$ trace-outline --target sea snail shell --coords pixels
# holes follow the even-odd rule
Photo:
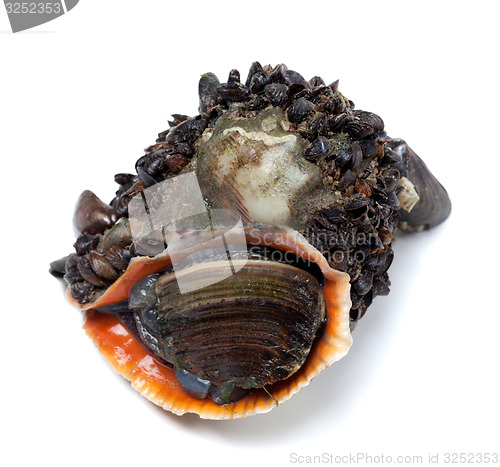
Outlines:
[[[253,63],[246,84],[241,84],[238,71],[232,70],[224,85],[210,72],[200,79],[200,115],[193,118],[175,114],[171,129],[163,133],[137,162],[137,175],[117,174],[120,189],[109,207],[90,192],[84,192],[77,205],[75,227],[80,234],[73,255],[51,264],[51,272],[66,279],[70,301],[84,310],[86,331],[113,367],[149,400],[176,414],[195,412],[203,418],[230,419],[266,412],[293,395],[321,371],[346,354],[352,343],[351,332],[375,296],[389,293],[388,269],[394,256],[390,245],[397,225],[409,231],[436,226],[450,214],[451,206],[447,193],[405,141],[388,138],[382,119],[375,114],[354,109],[354,104],[339,93],[337,81],[328,86],[318,76],[308,81],[282,64],[272,68]],[[212,252],[212,240],[224,237],[226,242],[242,242],[225,228],[179,229],[175,238],[191,240],[181,255],[186,268],[177,271],[169,250],[139,254],[128,212],[133,200],[143,200],[146,189],[187,174],[195,174],[209,214],[224,209],[237,213],[244,235],[243,256],[226,257]],[[196,285],[185,293],[180,289],[181,279]],[[149,246],[163,245],[161,238],[148,238]],[[222,278],[205,286],[213,276]]]

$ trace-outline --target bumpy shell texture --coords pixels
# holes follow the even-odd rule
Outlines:
[[[328,85],[317,75],[308,81],[282,64],[274,67],[253,63],[244,84],[237,70],[232,70],[225,84],[210,72],[202,75],[199,85],[199,116],[174,115],[169,127],[135,164],[136,174],[119,174],[114,177],[120,187],[109,207],[87,190],[77,204],[74,221],[78,234],[74,253],[51,264],[51,273],[66,280],[68,298],[85,312],[85,330],[114,368],[154,403],[177,414],[195,412],[203,418],[231,419],[268,411],[309,383],[314,376],[347,353],[352,341],[351,332],[376,296],[389,294],[388,270],[393,260],[392,240],[396,230],[419,231],[439,224],[447,218],[452,208],[446,191],[421,160],[402,139],[390,139],[380,116],[359,109],[338,91],[338,81]],[[168,250],[147,256],[132,239],[128,204],[149,189],[176,176],[195,173],[208,209],[227,209],[238,213],[244,229],[249,263],[231,279],[190,294],[179,293]],[[183,274],[195,282],[208,275],[221,274],[221,261],[209,265],[191,264]],[[187,232],[195,241],[186,258],[202,249],[203,242]]]

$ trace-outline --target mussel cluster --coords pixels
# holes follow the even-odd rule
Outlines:
[[[164,401],[175,396],[148,396],[150,389],[139,389],[155,402],[177,413],[193,411],[210,418],[231,418],[267,410],[272,406],[257,407],[265,397],[273,402],[284,400],[348,350],[351,332],[376,295],[387,295],[390,283],[387,272],[393,259],[392,240],[397,227],[414,232],[440,224],[450,213],[451,205],[445,190],[403,140],[390,138],[384,130],[384,121],[373,113],[355,109],[354,103],[338,92],[338,81],[328,85],[317,75],[308,81],[282,64],[274,67],[253,63],[244,84],[237,70],[232,70],[225,84],[212,73],[202,75],[199,85],[199,116],[174,115],[169,127],[136,163],[136,174],[117,174],[114,180],[121,186],[108,206],[89,191],[84,192],[77,203],[74,222],[79,234],[73,254],[51,264],[51,272],[67,281],[69,296],[86,311],[87,329],[104,354],[104,333],[96,322],[105,315],[117,319],[137,342],[160,365],[174,372],[173,379],[189,397],[232,409],[227,417],[190,406]],[[208,208],[235,210],[244,223],[248,247],[248,263],[233,277],[189,294],[181,294],[166,253],[150,258],[137,251],[129,225],[129,202],[145,190],[171,178],[195,171]],[[195,281],[207,275],[216,275],[223,264],[215,258],[209,264],[191,264],[183,273]],[[254,394],[252,409],[238,405],[249,399]],[[118,370],[134,382],[134,377],[122,369]]]

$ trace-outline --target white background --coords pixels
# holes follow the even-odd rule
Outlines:
[[[226,465],[287,465],[298,456],[359,453],[388,456],[437,454],[499,452],[500,427],[499,338],[499,129],[498,14],[496,1],[452,2],[349,2],[345,1],[275,2],[82,0],[75,9],[63,17],[24,33],[12,34],[2,6],[0,12],[1,297],[0,460],[6,466],[115,465],[119,466]],[[61,285],[47,273],[49,262],[70,252],[74,240],[71,223],[73,206],[81,190],[91,189],[108,202],[115,194],[114,173],[129,171],[173,113],[197,114],[197,82],[202,72],[213,71],[224,82],[231,68],[239,69],[244,80],[252,60],[274,64],[283,62],[308,78],[320,74],[328,83],[340,77],[340,90],[360,108],[381,114],[391,135],[405,138],[448,189],[453,203],[452,217],[436,230],[398,238],[395,244],[396,259],[391,269],[392,293],[376,300],[354,333],[354,344],[348,356],[318,376],[312,384],[271,413],[229,422],[203,421],[193,414],[180,418],[160,410],[139,395],[107,365],[82,330],[81,314],[64,301]]]

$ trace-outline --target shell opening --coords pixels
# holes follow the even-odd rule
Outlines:
[[[247,395],[235,392],[234,381],[218,385],[204,400],[193,397],[192,380],[183,387],[177,379],[173,365],[160,358],[142,341],[134,314],[129,311],[113,313],[114,303],[118,308],[128,301],[133,286],[143,279],[155,274],[163,275],[173,262],[166,252],[151,258],[134,258],[125,272],[105,293],[91,303],[79,306],[85,310],[85,330],[116,371],[131,381],[132,386],[157,405],[178,415],[188,412],[197,413],[201,418],[216,419],[232,419],[269,411],[278,404],[287,400],[322,371],[347,353],[352,343],[349,325],[349,310],[351,306],[349,276],[330,267],[324,256],[296,231],[288,228],[267,226],[262,224],[249,224],[244,226],[246,240],[249,247],[249,259],[256,256],[262,261],[262,249],[268,249],[270,263],[273,263],[273,250],[290,253],[310,267],[309,272],[319,283],[323,279],[322,289],[326,310],[326,316],[316,334],[315,339],[304,362],[296,372],[287,378],[261,388],[243,389]]]

